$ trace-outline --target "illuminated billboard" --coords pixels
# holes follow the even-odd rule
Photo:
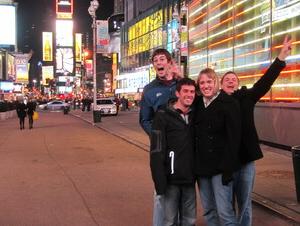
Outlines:
[[[42,84],[45,85],[49,85],[49,80],[52,80],[54,77],[54,71],[53,66],[42,66]]]
[[[53,61],[53,53],[52,36],[52,32],[44,32],[42,33],[43,41],[43,61]]]
[[[56,51],[56,73],[62,73],[64,74],[73,73],[74,63],[73,49],[71,48],[57,48]]]
[[[29,67],[28,60],[28,55],[24,54],[15,54],[15,63],[16,77],[16,81],[20,83],[28,83],[28,71]]]
[[[0,5],[0,45],[16,45],[16,11],[15,6],[9,5]]]
[[[67,19],[71,19],[73,14],[73,0],[56,0],[56,10],[57,18],[64,19],[69,18]]]
[[[73,45],[73,21],[71,20],[56,20],[56,46],[67,47],[72,47]]]
[[[9,54],[7,56],[7,80],[12,81],[16,81],[15,63],[15,57]]]
[[[76,62],[81,62],[82,60],[82,34],[78,33],[76,33],[75,36],[75,58]]]

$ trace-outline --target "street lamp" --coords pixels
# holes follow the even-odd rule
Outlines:
[[[93,40],[93,90],[94,88],[93,97],[93,119],[94,123],[102,121],[101,120],[101,114],[99,110],[99,112],[95,111],[97,94],[96,77],[96,10],[97,10],[99,6],[99,2],[96,0],[94,0],[90,2],[90,6],[88,9],[88,11],[92,18]]]
[[[32,81],[34,85],[33,87],[36,88],[36,85],[37,81],[38,80],[34,79]]]

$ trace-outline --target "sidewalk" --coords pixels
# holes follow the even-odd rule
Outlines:
[[[295,222],[300,225],[300,203],[297,203],[294,177],[291,153],[287,151],[282,150],[263,145],[261,145],[264,153],[264,158],[256,162],[256,176],[253,197],[254,202],[267,208]],[[147,136],[140,127],[138,121],[138,111],[132,112],[120,112],[118,116],[106,117],[102,117],[102,121],[94,125],[95,126],[104,130],[132,144],[137,146],[146,151],[149,151],[149,140]],[[83,112],[79,110],[71,111],[70,114],[83,120],[93,125],[92,115],[92,112]]]

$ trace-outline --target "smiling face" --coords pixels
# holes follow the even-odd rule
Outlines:
[[[177,104],[183,107],[183,108],[187,108],[191,106],[195,97],[195,86],[193,85],[182,85],[180,91],[176,91],[176,96],[178,99]]]
[[[215,91],[215,81],[206,74],[203,74],[199,75],[198,83],[201,94],[205,97],[209,99],[213,97],[214,96],[216,92]]]
[[[227,94],[231,95],[234,91],[238,89],[239,83],[239,81],[237,75],[233,73],[229,73],[224,75],[221,81],[221,87]]]
[[[169,72],[171,65],[171,61],[169,61],[167,57],[163,54],[160,54],[153,57],[153,65],[156,72],[156,75],[162,80],[168,80],[172,79],[172,74],[171,76]]]

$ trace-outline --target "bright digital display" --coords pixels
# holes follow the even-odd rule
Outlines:
[[[54,77],[54,71],[53,66],[42,66],[42,77],[43,85],[47,85],[49,84],[49,80],[53,79]]]
[[[13,86],[13,82],[0,82],[0,90],[5,92],[12,91],[14,87]]]
[[[29,56],[25,54],[15,54],[15,63],[16,77],[16,81],[20,83],[28,83],[28,76],[29,76],[28,72],[29,66],[28,62]]]
[[[16,45],[16,18],[15,14],[16,14],[15,6],[4,5],[0,5],[0,28],[1,26],[0,33],[0,45]]]
[[[52,61],[53,59],[53,53],[52,49],[53,51],[52,38],[52,32],[43,32],[43,61]]]
[[[73,45],[73,21],[71,20],[56,20],[56,46],[67,47],[72,47]]]
[[[57,18],[72,18],[73,10],[73,0],[56,0],[56,8]]]
[[[77,33],[75,35],[75,58],[76,62],[81,62],[82,58],[82,34],[78,33]]]
[[[57,48],[56,51],[56,72],[59,73],[65,73],[63,74],[69,73],[73,73],[74,63],[73,49],[71,48]]]

